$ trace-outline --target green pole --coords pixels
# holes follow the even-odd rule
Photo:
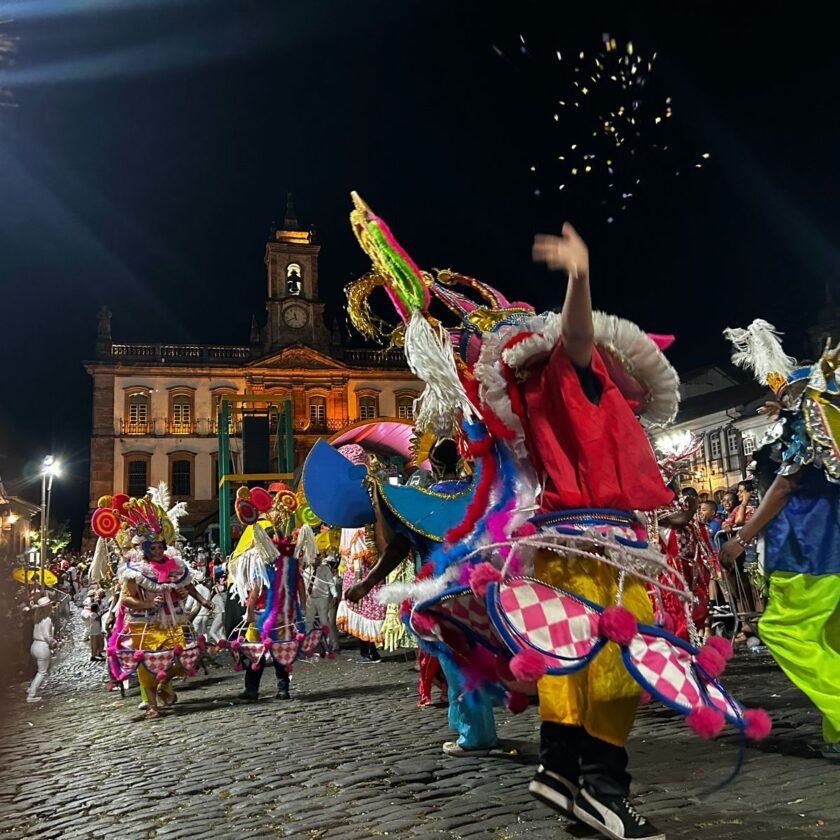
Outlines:
[[[230,411],[230,404],[227,399],[221,398],[217,416],[218,432],[218,470],[217,481],[221,481],[222,477],[227,473],[230,462],[229,429]],[[220,548],[223,559],[229,555],[231,548],[229,511],[230,507],[230,483],[226,481],[219,486],[219,530]]]

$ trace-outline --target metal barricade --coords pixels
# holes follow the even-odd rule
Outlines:
[[[721,586],[725,594],[725,607],[718,610],[712,609],[712,621],[713,627],[716,620],[731,628],[731,637],[737,635],[744,623],[755,629],[755,623],[763,611],[764,599],[756,580],[761,574],[761,565],[757,542],[753,540],[731,570],[722,569]],[[723,544],[734,537],[741,529],[735,528],[728,532],[721,530],[712,538],[718,554]]]

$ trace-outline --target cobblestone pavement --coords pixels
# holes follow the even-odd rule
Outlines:
[[[87,667],[84,655],[68,651],[71,665],[59,663],[60,678],[45,687],[43,704],[25,705],[20,686],[8,697],[0,730],[0,837],[55,838],[172,838],[283,837],[340,840],[367,837],[541,839],[593,836],[559,818],[529,797],[527,786],[536,754],[537,714],[534,708],[516,717],[497,710],[498,730],[506,748],[487,758],[450,758],[439,749],[447,734],[444,708],[415,709],[416,671],[401,655],[377,665],[359,665],[347,650],[336,660],[296,666],[290,701],[275,700],[270,671],[264,675],[262,700],[250,705],[236,701],[243,677],[230,670],[228,654],[218,654],[208,676],[197,676],[179,689],[180,703],[154,723],[142,720],[136,688],[124,699],[97,686],[102,674]],[[643,708],[630,747],[637,806],[675,840],[787,840],[840,837],[840,765],[819,758],[819,717],[766,656],[744,653],[731,663],[728,683],[746,703],[761,703],[774,715],[774,731],[766,743],[747,746],[743,770],[733,783],[706,798],[705,792],[726,779],[738,757],[737,739],[731,735],[712,742],[700,741],[676,716],[654,705]]]

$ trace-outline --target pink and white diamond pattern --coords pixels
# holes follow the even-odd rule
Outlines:
[[[319,643],[323,637],[323,634],[320,628],[316,628],[307,633],[301,643],[301,653],[305,656],[309,656],[314,653]]]
[[[189,671],[194,670],[200,657],[201,653],[197,645],[191,644],[186,647],[182,653],[178,657],[179,661],[183,668]]]
[[[297,657],[298,649],[298,644],[297,640],[283,640],[285,641],[272,642],[270,648],[271,655],[278,664],[285,666],[291,665]]]
[[[169,650],[151,651],[144,651],[143,663],[151,673],[157,673],[161,671],[168,671],[173,665],[175,658],[175,654],[173,650]]]
[[[598,612],[547,585],[525,579],[511,579],[500,586],[498,598],[501,611],[513,629],[528,640],[531,645],[544,652],[568,659],[578,659],[587,656],[598,639]]]
[[[134,672],[139,663],[134,657],[134,650],[118,650],[116,653],[117,659],[123,672],[130,674]]]
[[[704,680],[703,685],[708,697],[709,704],[726,715],[737,718],[741,718],[741,711],[737,704],[730,703],[720,689],[714,684]]]
[[[697,679],[692,669],[692,658],[690,654],[661,637],[642,634],[636,634],[628,649],[630,658],[637,669],[642,679],[664,698],[682,707],[694,708],[703,704]]]
[[[266,645],[262,643],[254,642],[241,642],[239,646],[240,653],[251,662],[256,662],[260,660],[265,651]]]

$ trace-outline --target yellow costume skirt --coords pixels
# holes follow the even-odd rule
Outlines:
[[[179,626],[171,627],[162,627],[140,623],[132,623],[128,625],[131,639],[131,647],[137,650],[153,651],[170,649],[178,645],[185,648],[186,642],[183,628]],[[180,666],[176,661],[167,672],[167,678],[162,684],[157,680],[156,675],[150,672],[146,667],[141,665],[136,672],[143,699],[147,703],[151,694],[152,698],[160,687],[165,692],[171,693],[171,678],[181,674]]]
[[[623,745],[633,725],[641,691],[624,666],[619,646],[609,641],[585,668],[565,676],[543,676],[538,685],[541,718],[546,721],[584,727],[591,735],[617,746]],[[616,602],[619,571],[605,563],[583,558],[573,558],[542,549],[535,555],[535,577],[553,586],[568,590],[604,607],[613,606]],[[652,606],[644,584],[628,574],[625,581],[622,605],[633,613],[639,621],[650,623],[653,618]]]

